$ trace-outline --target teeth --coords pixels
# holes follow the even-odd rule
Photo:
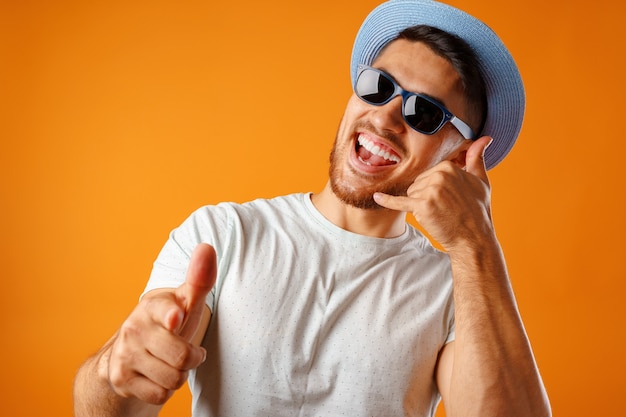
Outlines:
[[[376,145],[372,142],[366,139],[359,135],[358,143],[371,153],[384,159],[390,161],[396,162],[396,163],[400,162],[399,158],[395,155],[391,154],[387,151],[381,150],[379,146]]]

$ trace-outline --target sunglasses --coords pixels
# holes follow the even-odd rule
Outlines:
[[[471,128],[464,122],[459,119],[439,103],[424,95],[407,91],[401,88],[391,76],[381,70],[364,65],[359,65],[356,82],[354,86],[355,94],[365,102],[372,105],[381,106],[387,103],[400,94],[403,100],[402,113],[404,119],[411,128],[423,134],[432,135],[438,131],[449,121],[461,134],[466,139],[473,139],[475,135]]]

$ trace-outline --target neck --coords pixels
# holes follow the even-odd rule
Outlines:
[[[327,183],[324,189],[319,193],[311,195],[312,201],[314,205],[324,217],[342,229],[355,233],[367,236],[381,238],[389,238],[396,237],[404,233],[406,226],[405,213],[384,208],[372,209],[362,209],[354,207],[343,202],[333,193],[329,183]]]

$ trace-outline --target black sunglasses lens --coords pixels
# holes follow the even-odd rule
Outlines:
[[[405,99],[404,108],[403,110],[405,121],[415,129],[426,134],[431,134],[435,133],[442,123],[445,117],[444,112],[437,105],[422,97],[415,95],[409,95]],[[392,97],[396,90],[396,86],[394,82],[382,73],[371,69],[367,68],[362,70],[357,80],[355,87],[355,92],[358,97],[371,104],[378,105],[384,104]]]
[[[444,117],[443,111],[438,107],[424,98],[414,95],[407,98],[404,108],[404,115],[407,122],[409,124],[417,130],[429,134],[434,133],[439,127]]]
[[[361,72],[357,80],[355,91],[357,95],[363,100],[372,104],[381,104],[387,101],[393,94],[395,90],[395,87],[391,81],[377,71],[366,69]]]

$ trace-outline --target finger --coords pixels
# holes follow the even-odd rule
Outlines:
[[[415,203],[415,198],[412,198],[404,196],[394,196],[380,192],[376,192],[373,196],[376,203],[385,208],[398,211],[411,212]]]
[[[172,395],[169,389],[147,377],[144,374],[150,370],[154,370],[158,368],[169,367],[162,361],[149,354],[144,348],[133,348],[134,342],[128,339],[124,332],[120,332],[119,336],[115,344],[113,345],[108,365],[108,381],[113,390],[118,394],[126,398],[135,397],[152,404],[160,404],[166,401]]]
[[[198,367],[206,359],[206,350],[201,347],[192,345],[184,336],[171,331],[167,326],[163,326],[160,320],[163,315],[182,311],[175,302],[174,297],[155,297],[145,301],[145,308],[149,315],[148,319],[138,319],[134,316],[125,321],[120,329],[118,339],[119,343],[116,350],[118,360],[126,362],[131,369],[140,369],[141,363],[146,363],[144,356],[153,357],[179,370],[184,371]],[[127,352],[139,352],[131,355]]]
[[[168,330],[175,333],[179,330],[183,323],[185,318],[185,310],[182,302],[171,293],[166,290],[157,290],[152,291],[144,296],[141,303],[138,307],[124,324],[121,329],[131,326],[136,328],[138,334],[143,326],[150,326],[155,324]]]
[[[149,356],[146,365],[142,366],[139,373],[156,385],[166,390],[177,390],[187,381],[188,375],[188,370],[181,370],[171,366],[167,363],[163,362],[156,358]]]
[[[206,350],[199,346],[195,346],[180,336],[170,333],[163,329],[163,332],[153,332],[146,344],[146,349],[148,353],[162,361],[174,370],[181,371],[186,371],[197,367],[206,359]]]
[[[111,373],[109,377],[112,389],[119,395],[126,398],[136,398],[146,403],[157,405],[163,405],[174,393],[176,391],[165,388],[146,377],[138,373],[134,373],[132,376],[125,380],[124,379],[123,385],[117,383],[115,376]]]
[[[483,136],[472,143],[467,151],[466,158],[466,171],[476,176],[486,182],[488,182],[488,178],[484,158],[484,154],[487,147],[492,143],[493,139],[487,136]]]
[[[109,369],[109,378],[113,386],[118,387],[120,391],[123,391],[136,396],[143,389],[138,389],[136,384],[140,383],[145,386],[154,385],[162,388],[166,390],[175,390],[179,388],[186,382],[188,374],[188,370],[174,367],[145,350],[132,353],[132,362],[120,358],[112,363]],[[148,380],[144,381],[141,376]]]

